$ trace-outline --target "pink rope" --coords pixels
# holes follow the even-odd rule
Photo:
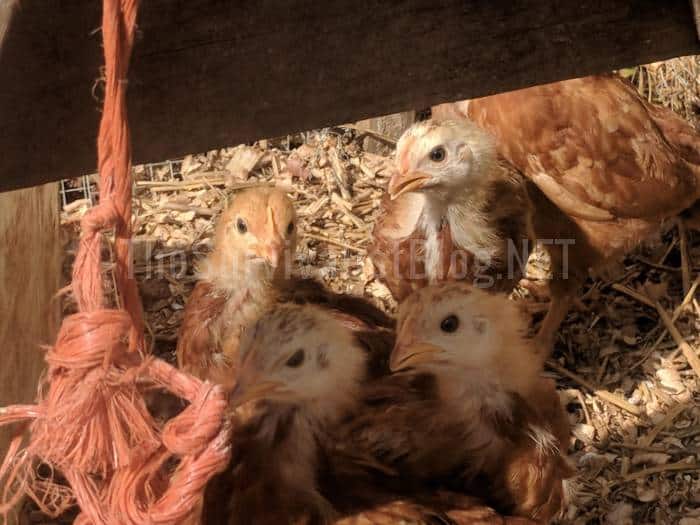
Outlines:
[[[204,383],[159,360],[144,356],[143,313],[135,280],[130,276],[131,188],[130,144],[126,105],[127,70],[133,47],[138,0],[104,0],[103,25],[105,64],[105,97],[98,141],[98,164],[100,176],[100,203],[83,217],[81,224],[83,233],[73,270],[73,292],[80,312],[64,319],[55,344],[47,353],[48,373],[37,405],[18,405],[0,409],[0,425],[23,422],[30,425],[29,443],[22,449],[22,436],[18,434],[0,468],[0,515],[7,515],[25,493],[34,499],[44,512],[58,514],[77,501],[80,511],[76,524],[176,524],[192,518],[193,509],[200,507],[206,482],[227,465],[230,453],[229,428],[225,418],[226,396],[222,387]],[[191,405],[161,428],[151,417],[143,397],[144,388],[160,386],[189,401]],[[122,309],[109,309],[105,299],[101,265],[102,231],[112,229],[115,234],[115,282]],[[38,462],[59,470],[70,487],[39,477],[35,469]],[[171,473],[172,458],[180,461],[178,467]]]

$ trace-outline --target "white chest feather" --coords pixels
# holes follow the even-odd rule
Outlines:
[[[430,283],[434,283],[439,280],[446,266],[453,260],[460,260],[465,252],[475,257],[480,265],[489,267],[499,258],[501,247],[496,229],[485,214],[480,213],[476,208],[470,205],[468,196],[454,199],[460,204],[443,205],[427,202],[420,223],[426,237],[425,250],[426,273]],[[446,250],[441,241],[440,233],[445,223],[449,226],[452,243]]]

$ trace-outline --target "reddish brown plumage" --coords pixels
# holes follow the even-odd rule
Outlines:
[[[535,206],[534,227],[539,239],[574,239],[576,244],[569,245],[566,268],[563,245],[547,245],[556,279],[552,284],[552,306],[542,329],[552,335],[565,315],[571,297],[589,268],[597,268],[630,250],[642,240],[659,231],[662,221],[675,216],[695,202],[700,194],[700,137],[693,127],[670,110],[647,103],[625,80],[612,75],[586,77],[433,108],[433,116],[438,119],[468,118],[495,136],[499,153],[534,183],[531,187],[531,197]],[[568,279],[562,278],[568,269]]]
[[[195,286],[188,299],[186,308],[179,334],[177,350],[178,366],[187,370],[198,378],[209,378],[216,382],[221,382],[224,378],[219,376],[221,371],[218,367],[212,370],[211,349],[215,343],[211,333],[212,324],[217,322],[224,310],[227,300],[226,294],[217,290],[210,282],[200,281]]]
[[[504,297],[458,283],[448,283],[422,289],[408,298],[400,307],[397,342],[391,358],[392,370],[408,370],[407,377],[393,376],[382,383],[385,388],[392,381],[407,381],[399,390],[404,393],[418,390],[413,398],[388,407],[383,426],[360,428],[362,437],[354,436],[354,441],[370,440],[391,453],[384,461],[412,477],[443,478],[447,487],[471,486],[474,480],[488,491],[483,496],[499,510],[546,522],[561,509],[565,497],[563,480],[573,473],[564,457],[568,444],[568,421],[552,382],[540,378],[545,352],[526,336],[526,321],[513,303]],[[382,406],[376,401],[369,406]]]
[[[355,325],[339,321],[331,311],[315,306],[282,306],[262,318],[246,335],[239,384],[232,399],[250,399],[250,392],[267,400],[257,405],[255,416],[239,423],[233,435],[234,457],[230,467],[210,488],[207,506],[210,523],[276,523],[280,522],[329,523],[344,518],[349,523],[391,523],[399,514],[410,522],[423,523],[518,523],[502,516],[510,513],[544,523],[560,510],[564,496],[563,479],[572,473],[560,450],[565,450],[569,429],[552,383],[537,378],[542,355],[521,337],[524,323],[516,317],[516,308],[506,298],[454,284],[449,286],[426,288],[401,311],[400,339],[396,348],[417,348],[419,334],[431,338],[418,309],[441,316],[443,308],[457,308],[467,332],[457,334],[467,346],[447,368],[387,375],[386,358],[393,344],[390,331],[358,332]],[[411,331],[404,324],[415,321]],[[500,512],[484,505],[484,499]]]
[[[496,291],[510,290],[519,279],[524,265],[519,259],[527,258],[532,234],[530,223],[530,204],[521,175],[492,151],[489,137],[468,127],[463,130],[457,126],[440,128],[429,123],[419,123],[406,132],[397,146],[397,172],[390,181],[388,194],[381,200],[379,217],[374,227],[370,255],[380,276],[399,301],[415,290],[428,284],[448,280],[461,280]],[[446,160],[456,163],[449,169],[478,185],[475,189],[457,184],[457,176],[438,182],[407,189],[407,182],[415,175],[436,175],[437,182],[441,167],[422,164],[424,153],[439,144],[451,145],[456,135],[463,140],[463,148],[470,148],[471,161],[459,166],[456,153]],[[431,250],[440,255],[431,258]]]
[[[213,251],[199,267],[200,280],[196,285],[186,305],[182,324],[179,333],[177,351],[178,366],[200,378],[231,386],[237,361],[238,341],[247,326],[276,301],[279,287],[288,276],[296,245],[296,219],[293,205],[285,193],[277,189],[265,187],[249,189],[237,194],[217,222]]]

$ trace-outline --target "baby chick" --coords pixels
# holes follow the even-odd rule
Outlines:
[[[372,484],[372,478],[367,472],[377,468],[369,456],[360,451],[332,457],[338,450],[339,432],[362,406],[363,387],[373,376],[370,364],[373,350],[361,342],[354,331],[327,310],[313,305],[282,305],[263,316],[243,335],[238,383],[230,395],[233,408],[249,402],[258,403],[254,417],[235,421],[232,440],[233,455],[228,469],[208,485],[204,505],[204,524],[347,523],[380,524],[401,522],[434,524],[519,523],[502,517],[473,498],[449,497],[437,494],[418,500],[387,493],[382,484]],[[339,476],[338,471],[364,475]],[[391,348],[389,343],[381,351],[388,354]]]
[[[503,296],[491,294],[463,283],[446,283],[417,291],[400,306],[396,346],[391,357],[391,368],[395,371],[411,370],[408,377],[424,375],[431,379],[438,403],[424,411],[420,426],[430,431],[422,437],[420,429],[413,431],[414,439],[421,439],[420,454],[406,455],[398,461],[400,468],[436,477],[452,477],[453,481],[459,479],[468,484],[478,476],[485,476],[492,503],[500,510],[546,522],[561,509],[563,498],[563,480],[572,473],[562,454],[566,450],[568,438],[567,420],[552,384],[539,377],[547,353],[525,338],[526,324],[515,304]],[[456,467],[463,473],[455,477]]]
[[[521,176],[498,157],[493,139],[478,127],[468,122],[446,122],[441,124],[431,121],[416,123],[404,133],[398,143],[396,152],[397,172],[389,181],[388,194],[381,203],[382,212],[373,232],[373,245],[369,253],[380,273],[399,302],[418,287],[445,280],[464,280],[485,288],[510,291],[521,276],[533,236],[530,220],[531,207]]]
[[[268,187],[246,189],[238,193],[219,219],[216,228],[213,251],[201,265],[197,283],[186,305],[177,345],[177,358],[179,367],[199,377],[230,386],[233,377],[232,368],[236,366],[238,342],[246,326],[255,321],[277,298],[277,291],[289,273],[296,246],[296,215],[292,203],[283,191]],[[227,341],[228,354],[223,352],[223,341]]]
[[[495,136],[497,151],[531,181],[528,190],[535,207],[534,230],[549,254],[554,278],[550,284],[551,305],[540,329],[540,339],[551,348],[556,332],[589,269],[601,269],[660,231],[663,221],[674,217],[695,203],[700,197],[700,134],[687,122],[670,110],[647,102],[629,83],[614,75],[601,75],[563,81],[462,102],[441,105],[433,108],[433,117],[439,119],[468,119]]]

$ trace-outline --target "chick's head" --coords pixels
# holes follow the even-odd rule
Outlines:
[[[301,406],[325,413],[338,412],[353,400],[365,373],[366,365],[366,353],[349,328],[318,306],[286,304],[261,317],[251,329],[246,331],[241,342],[241,364],[236,387],[232,395],[232,404],[237,405],[252,400],[262,399]]]
[[[393,200],[405,193],[418,192],[430,196],[441,196],[448,199],[455,191],[482,183],[482,179],[489,176],[496,161],[496,153],[494,140],[488,133],[469,121],[446,121],[440,122],[429,120],[414,124],[402,136],[397,144],[396,153],[397,172],[390,180],[388,190],[390,196]]]
[[[225,259],[235,264],[254,265],[263,265],[275,276],[285,275],[295,255],[297,236],[296,214],[292,202],[282,190],[266,187],[246,189],[237,194],[231,204],[223,213],[218,223],[215,239],[215,251],[228,255]]]
[[[402,303],[399,312],[397,341],[391,356],[391,368],[395,371],[411,368],[432,372],[446,380],[465,382],[482,380],[525,395],[539,375],[541,364],[532,341],[526,338],[527,322],[514,303],[504,296],[492,294],[464,283],[452,282],[424,288],[415,292]]]

